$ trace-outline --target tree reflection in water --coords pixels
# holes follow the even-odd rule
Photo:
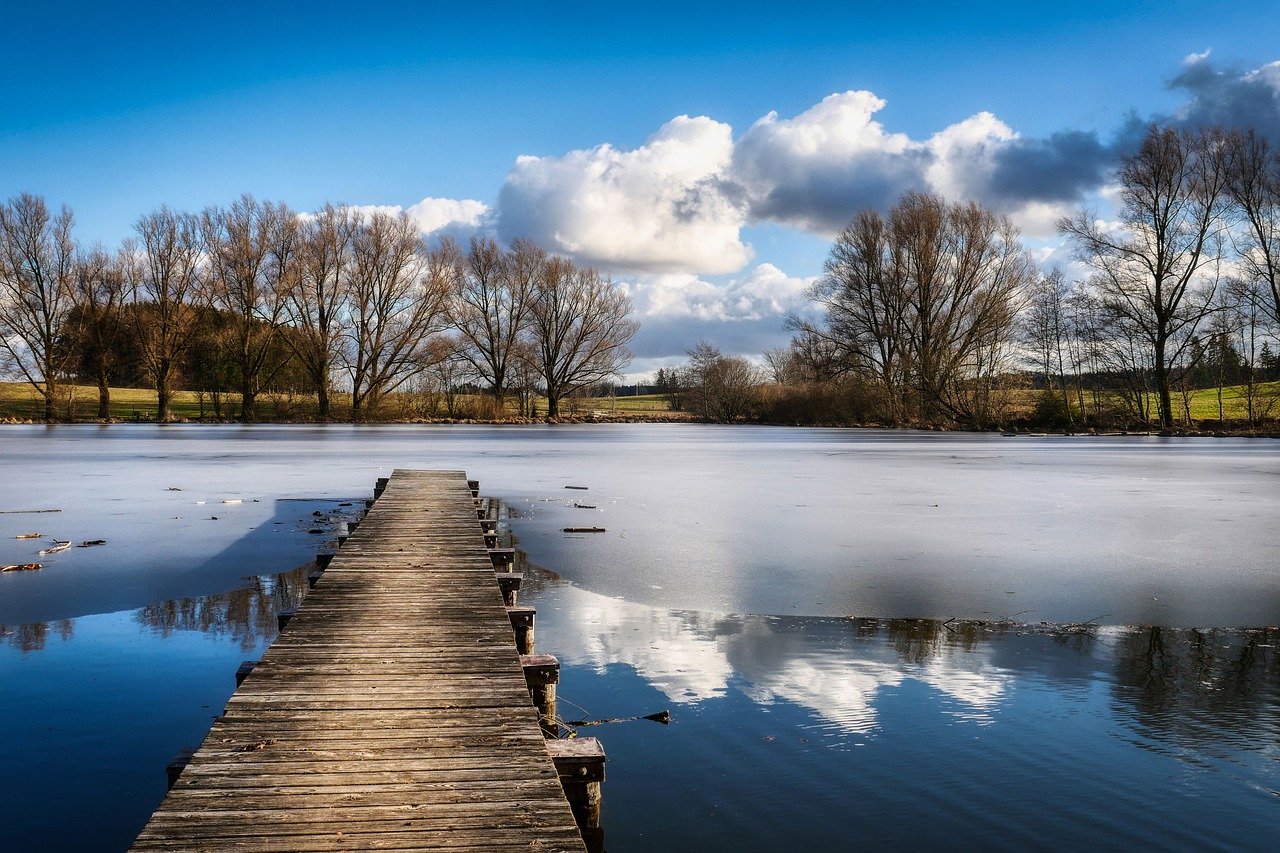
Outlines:
[[[253,649],[261,639],[272,639],[278,633],[276,616],[280,611],[297,606],[305,595],[310,563],[284,573],[253,577],[248,586],[221,594],[159,602],[140,609],[136,615],[138,622],[165,638],[177,631],[198,631],[220,637],[229,636],[245,651]],[[0,625],[0,639],[23,652],[43,651],[52,633],[65,642],[74,636],[74,619],[50,621],[10,626]]]
[[[219,595],[172,600],[147,606],[138,611],[138,620],[164,637],[176,631],[199,631],[218,636],[230,635],[246,651],[254,648],[261,639],[272,639],[278,632],[276,616],[280,611],[296,607],[302,600],[308,587],[307,575],[313,566],[306,564],[288,572],[275,575],[255,577],[249,586]]]

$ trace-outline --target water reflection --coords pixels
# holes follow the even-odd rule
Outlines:
[[[70,640],[74,635],[74,619],[63,619],[50,622],[38,622],[12,626],[0,625],[0,637],[9,645],[25,653],[44,649],[51,632],[63,641]]]
[[[200,631],[219,637],[228,635],[247,652],[263,640],[273,639],[277,633],[277,613],[295,607],[300,603],[308,588],[307,576],[312,566],[307,564],[285,573],[253,578],[253,585],[223,594],[167,601],[143,607],[137,614],[138,621],[165,638],[176,631]]]
[[[561,660],[605,676],[613,666],[624,665],[675,704],[688,706],[724,698],[735,690],[761,706],[785,703],[807,709],[835,733],[873,734],[882,729],[879,698],[910,681],[928,688],[940,715],[989,726],[1009,694],[1031,682],[1064,695],[1106,684],[1116,717],[1139,726],[1147,736],[1172,741],[1238,739],[1275,748],[1280,669],[1276,652],[1280,631],[1274,628],[1247,631],[943,622],[935,620],[835,619],[764,616],[729,616],[683,611],[662,611],[553,582],[539,594],[553,606],[550,614],[540,611],[541,633],[554,641]],[[526,565],[527,576],[539,573]]]
[[[135,615],[138,622],[164,639],[176,632],[201,632],[216,637],[230,637],[243,651],[249,651],[265,640],[272,640],[278,632],[276,616],[280,611],[296,607],[304,597],[308,587],[307,577],[312,565],[306,564],[287,572],[246,578],[250,585],[226,593],[158,602],[141,608]],[[69,642],[74,636],[74,618],[9,626],[0,624],[0,636],[8,645],[24,653],[44,650],[52,635]]]

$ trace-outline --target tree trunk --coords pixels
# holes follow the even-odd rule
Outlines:
[[[105,421],[110,419],[110,389],[108,377],[105,372],[99,372],[97,384],[99,401],[98,406],[98,419]]]
[[[559,418],[559,397],[556,389],[548,387],[547,400],[547,419]]]
[[[241,394],[241,420],[246,423],[253,423],[256,419],[256,391],[251,390],[247,383],[242,385]]]
[[[56,403],[56,385],[54,380],[46,377],[43,390],[44,400],[44,421],[47,423],[52,423],[56,421],[55,407]]]
[[[318,419],[321,421],[328,421],[330,416],[330,401],[327,384],[321,381],[317,386],[318,410]]]
[[[156,384],[157,398],[157,422],[162,423],[166,422],[170,420],[170,403],[171,393],[169,385],[169,377],[166,375],[158,379]]]
[[[1155,342],[1155,374],[1158,396],[1158,414],[1161,427],[1169,430],[1173,426],[1171,392],[1168,371],[1165,357],[1166,343],[1162,338]]]

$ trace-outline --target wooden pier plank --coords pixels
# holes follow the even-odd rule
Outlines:
[[[206,738],[134,844],[135,850],[584,850],[583,843],[546,748],[464,472],[396,471],[367,515],[351,533],[279,637],[246,676]]]

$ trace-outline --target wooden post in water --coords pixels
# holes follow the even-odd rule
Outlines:
[[[556,656],[546,654],[520,655],[521,663],[533,703],[539,712],[539,722],[545,736],[551,738],[557,737],[559,733],[559,725],[556,719],[556,686],[558,682],[560,665]]]
[[[468,487],[471,491],[473,498],[479,498],[479,480],[468,480],[467,483]]]
[[[196,748],[187,747],[180,750],[166,767],[168,789],[172,789],[178,780],[181,774],[196,752]]]
[[[277,617],[278,630],[283,631],[286,625],[296,613],[296,609],[290,608],[278,612]]]
[[[511,606],[506,608],[512,627],[518,652],[522,655],[533,655],[535,646],[534,628],[536,609],[528,606]]]
[[[237,688],[241,686],[244,681],[256,666],[257,661],[243,661],[239,666],[235,674],[235,683]]]
[[[546,744],[565,793],[589,851],[603,851],[603,831],[601,825],[602,783],[605,777],[606,756],[602,745],[593,736],[548,740]]]
[[[334,558],[334,554],[321,553],[316,555],[315,560],[315,564],[318,569],[323,570],[327,568]]]
[[[522,585],[523,573],[501,572],[495,573],[495,577],[503,596],[505,606],[512,607],[516,606],[518,591]]]
[[[488,553],[495,570],[502,566],[510,566],[514,565],[515,559],[515,549],[511,548],[489,548]]]
[[[377,478],[375,485],[374,496],[375,500],[380,497],[387,487],[390,478],[383,477],[381,478]]]

